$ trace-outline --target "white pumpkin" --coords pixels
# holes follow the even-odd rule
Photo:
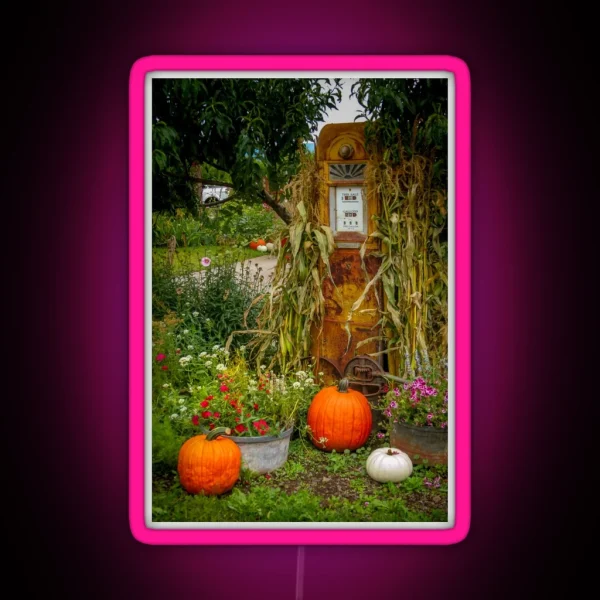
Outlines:
[[[272,243],[268,243],[267,242],[266,247],[268,251],[272,251],[274,247],[274,244]]]
[[[259,245],[257,248],[258,251],[265,252],[267,251],[267,246],[265,245]]]
[[[383,483],[388,482],[400,482],[408,478],[412,473],[413,467],[411,459],[407,454],[396,448],[380,448],[373,451],[369,456],[366,462],[366,470],[369,476],[376,481]]]

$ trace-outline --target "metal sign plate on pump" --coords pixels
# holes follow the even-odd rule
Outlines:
[[[336,225],[335,230],[338,232],[357,232],[364,233],[363,202],[362,189],[359,187],[335,187],[336,197]]]

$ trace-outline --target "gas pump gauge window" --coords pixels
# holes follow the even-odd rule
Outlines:
[[[332,205],[335,225],[335,232],[340,233],[347,232],[365,234],[364,203],[363,192],[363,188],[359,186],[340,186],[331,188],[331,195],[330,200]]]

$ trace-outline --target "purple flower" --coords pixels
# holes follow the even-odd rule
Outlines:
[[[377,434],[377,438],[380,439],[384,438],[385,436],[385,434],[381,432],[378,432]]]
[[[446,414],[446,412],[447,412],[445,408],[442,408],[441,411],[442,414]]]
[[[393,391],[394,395],[396,396],[400,396],[400,390],[398,388],[394,388]]]
[[[395,401],[391,401],[388,408],[393,409],[398,407],[398,403]]]
[[[388,418],[392,416],[392,414],[390,410],[388,409],[390,408],[386,409],[383,413],[387,418],[388,416]]]
[[[442,423],[441,423],[440,427],[442,428],[446,428],[447,424],[448,423],[444,422]]]
[[[423,390],[427,387],[426,384],[425,380],[423,378],[419,377],[413,382],[413,388],[420,389],[418,390]]]
[[[414,388],[411,392],[410,399],[413,401],[417,401],[417,390],[415,389]]]
[[[444,403],[447,403],[448,401],[448,392],[446,389],[444,397]]]
[[[430,422],[433,419],[434,415],[432,413],[428,413],[427,418]]]
[[[211,262],[212,262],[210,258],[206,257],[203,257],[201,260],[201,264],[206,267],[210,266]]]
[[[369,506],[369,502],[367,501],[365,502],[364,503],[365,508],[367,506]]]
[[[408,390],[411,386],[411,384],[407,382],[406,381],[403,385],[404,390]]]

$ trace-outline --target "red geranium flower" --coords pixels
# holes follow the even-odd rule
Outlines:
[[[156,361],[160,362],[166,358],[166,355],[162,353],[160,353],[156,355]]]
[[[260,420],[253,423],[253,426],[257,431],[260,435],[264,435],[269,429],[269,424],[268,426],[267,422],[263,419]]]
[[[246,432],[246,427],[242,424],[238,424],[240,425],[236,425],[235,430],[239,433],[243,433],[245,430]]]
[[[193,425],[198,426],[199,424],[199,416],[194,414],[191,420],[192,420]]]
[[[229,390],[229,388],[225,385],[221,385],[219,389],[220,389],[221,392],[228,392]]]
[[[166,365],[164,365],[160,368],[165,371],[168,370],[168,366]]]
[[[212,422],[209,426],[209,430],[213,430],[215,428],[215,424],[213,423]]]
[[[212,416],[212,413],[209,411],[205,411],[201,413],[202,417],[206,419]]]
[[[256,402],[253,406],[254,410],[257,411],[259,410],[259,406]]]
[[[214,396],[212,395],[210,395],[205,398],[206,401],[210,401],[214,399]]]
[[[200,403],[200,405],[201,407],[206,408],[209,406],[209,402],[206,400],[205,400]]]
[[[220,418],[221,414],[222,413],[216,412],[214,412],[213,415],[214,418],[216,419]]]

